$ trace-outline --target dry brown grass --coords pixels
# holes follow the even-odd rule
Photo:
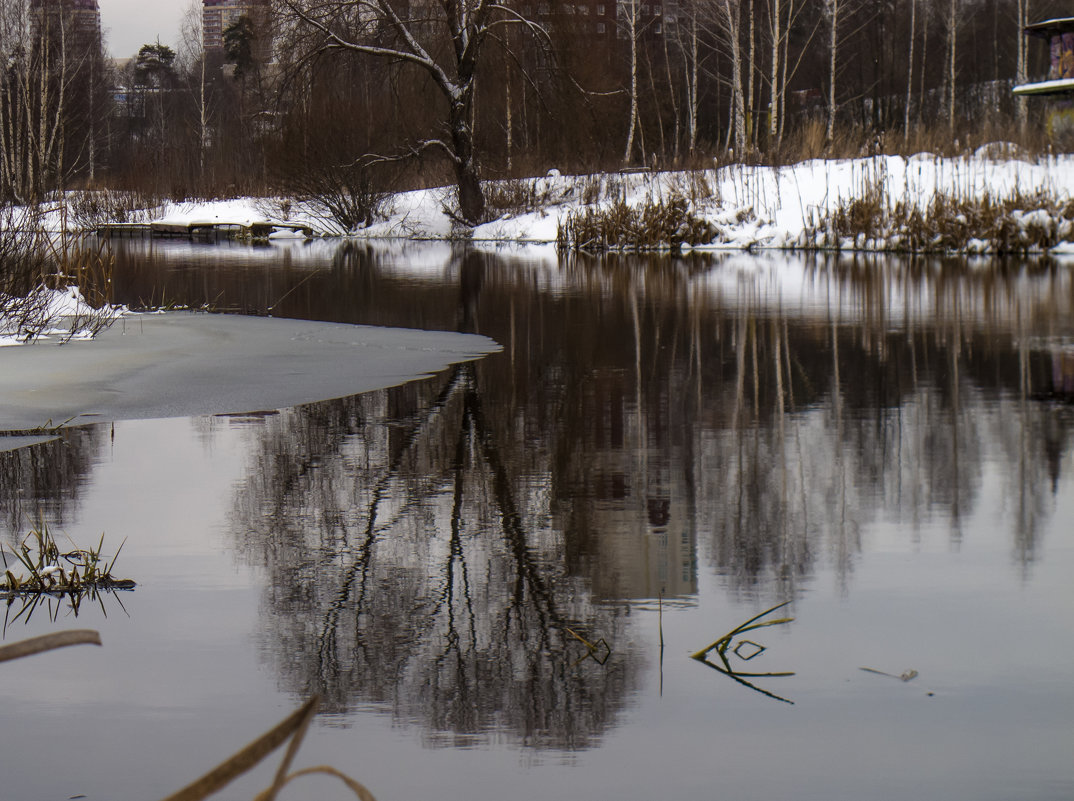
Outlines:
[[[576,251],[639,251],[665,249],[677,251],[684,245],[695,245],[711,242],[717,233],[710,224],[694,214],[687,199],[681,195],[676,194],[666,200],[649,200],[638,206],[631,206],[620,199],[607,207],[586,208],[575,214],[570,214],[558,229],[557,244],[561,249]]]
[[[1027,193],[1016,192],[1002,198],[987,194],[978,198],[962,198],[938,192],[925,204],[901,201],[889,206],[881,192],[875,191],[856,198],[842,205],[808,231],[808,240],[816,246],[837,248],[876,249],[922,253],[964,252],[984,252],[1021,255],[1045,251],[1074,234],[1074,202],[1059,200],[1045,192]]]

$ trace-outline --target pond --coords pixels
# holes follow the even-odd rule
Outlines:
[[[504,349],[395,388],[270,411],[84,425],[0,453],[0,508],[8,545],[40,518],[75,541],[122,548],[115,570],[139,586],[78,609],[39,606],[28,619],[9,604],[5,641],[61,628],[98,628],[104,647],[80,647],[3,664],[1,745],[5,798],[146,800],[176,792],[318,693],[322,705],[295,765],[329,764],[366,784],[379,800],[588,798],[613,799],[1064,799],[1074,797],[1070,750],[1074,729],[1074,526],[1074,282],[1066,266],[1019,263],[736,255],[558,260],[548,249],[469,249],[441,244],[312,243],[263,248],[133,241],[116,244],[115,299],[324,321],[484,334]],[[334,779],[300,779],[280,798],[353,799]],[[271,781],[275,758],[213,798],[250,799]],[[735,630],[760,614],[761,629]]]

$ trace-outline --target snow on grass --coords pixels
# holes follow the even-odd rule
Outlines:
[[[921,237],[905,230],[913,209],[930,225],[940,209],[982,202],[996,206],[1013,199],[1015,206],[1003,210],[1004,244],[1017,244],[1023,232],[1046,231],[1048,236],[1022,235],[1029,250],[1044,240],[1047,248],[1074,240],[1074,224],[1059,207],[1069,203],[1074,185],[1074,155],[1022,158],[1015,147],[996,142],[968,156],[947,158],[926,154],[835,160],[813,160],[781,167],[738,165],[687,172],[631,172],[569,176],[552,169],[546,177],[487,182],[489,221],[470,229],[456,219],[453,187],[441,187],[397,193],[382,203],[374,224],[348,233],[311,203],[283,198],[236,198],[231,200],[167,202],[146,212],[147,221],[183,225],[194,223],[245,226],[255,223],[289,223],[309,226],[317,235],[428,240],[468,239],[475,242],[554,243],[569,219],[584,213],[609,209],[619,203],[635,209],[685,198],[691,216],[712,229],[711,239],[694,247],[731,249],[814,248],[873,250],[921,248]],[[956,210],[944,237],[923,244],[937,249],[981,253],[995,252],[998,245]],[[835,231],[830,221],[865,201],[876,204],[868,232]],[[46,211],[44,222],[51,231],[72,225],[58,205]],[[1015,207],[1021,198],[1035,199],[1046,206],[1020,209]]]
[[[549,199],[537,209],[509,211],[472,230],[471,239],[484,242],[553,243],[570,216],[588,209],[607,209],[620,202],[635,207],[685,197],[693,214],[710,224],[716,235],[701,247],[740,249],[811,247],[870,250],[899,249],[910,241],[895,229],[879,236],[841,237],[836,242],[818,239],[829,219],[856,201],[874,198],[880,212],[917,210],[927,221],[938,200],[968,204],[979,201],[997,204],[1010,199],[1038,197],[1058,205],[1069,203],[1074,185],[1074,157],[1065,155],[1029,161],[1015,158],[992,159],[986,149],[978,155],[950,159],[922,153],[911,157],[889,156],[844,160],[815,160],[782,167],[735,165],[704,171],[565,176],[557,175],[531,179],[531,195]],[[384,222],[353,234],[360,237],[405,236],[437,239],[459,235],[445,209],[448,190],[422,190],[396,196]],[[1062,240],[1074,240],[1074,223],[1057,218],[1055,209],[1013,209],[1004,222],[1022,232],[1051,227]],[[994,246],[971,232],[961,244],[974,252],[990,252]]]
[[[87,302],[77,287],[69,286],[62,289],[39,287],[26,297],[16,299],[0,298],[0,309],[9,309],[8,315],[0,314],[0,346],[19,345],[38,340],[58,339],[64,342],[72,340],[91,339],[97,331],[129,312],[125,306],[106,305],[96,309]]]

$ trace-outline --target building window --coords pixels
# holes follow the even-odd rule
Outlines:
[[[605,34],[605,24],[602,22],[597,22],[596,25],[596,32],[599,34]]]
[[[598,4],[596,7],[596,14],[599,16],[604,16],[606,12],[604,4]]]
[[[547,16],[549,13],[549,3],[542,3],[538,5],[538,14],[542,16]]]
[[[578,5],[578,12],[580,15],[587,16],[589,13],[589,9],[588,5]]]
[[[656,22],[655,24],[654,33],[658,35],[662,34],[662,26],[660,22]]]
[[[662,14],[662,7],[659,5],[655,5],[653,9],[653,12],[655,16],[661,16]]]

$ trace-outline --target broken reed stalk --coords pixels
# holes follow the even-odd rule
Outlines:
[[[55,649],[74,645],[85,644],[102,645],[99,633],[94,630],[68,630],[30,638],[6,645],[0,647],[0,662],[8,661]]]
[[[291,737],[301,740],[319,704],[319,696],[314,696],[309,701],[270,730],[209,772],[181,790],[167,797],[162,801],[201,801],[224,787],[239,776],[249,771]],[[298,745],[291,745],[282,766],[288,764],[288,758],[292,756]],[[275,781],[266,798],[271,800],[279,789]]]
[[[792,622],[795,618],[784,618],[758,623],[761,618],[792,603],[788,601],[771,608],[749,619],[705,648],[691,655],[693,659],[703,661],[709,652],[715,649],[720,649],[721,645],[728,643],[737,635],[753,630]]]
[[[272,785],[257,795],[254,801],[273,801],[281,790],[292,781],[304,775],[321,774],[335,776],[354,792],[359,801],[377,801],[372,793],[362,784],[330,766],[320,766],[305,768],[289,774],[288,770],[301,745],[306,733],[319,705],[319,696],[314,696],[308,702],[270,730],[211,771],[178,792],[167,797],[162,801],[201,801],[221,789],[239,776],[253,768],[285,742],[289,740],[288,748],[276,772]]]
[[[375,797],[365,786],[338,770],[329,766],[322,765],[304,768],[286,776],[275,790],[281,789],[292,781],[303,776],[321,774],[336,777],[352,791],[360,801],[376,801]],[[269,797],[264,794],[270,791],[267,790],[257,796],[253,801],[266,801]]]

